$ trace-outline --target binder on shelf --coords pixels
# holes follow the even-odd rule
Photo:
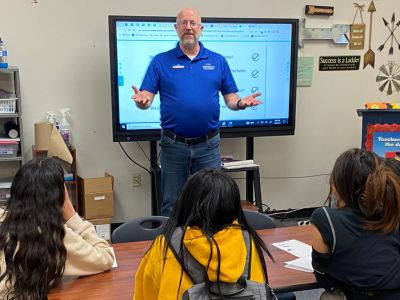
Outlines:
[[[223,162],[222,163],[222,168],[227,169],[238,169],[248,167],[259,167],[259,165],[254,163],[254,161],[252,160],[239,160],[241,161]]]

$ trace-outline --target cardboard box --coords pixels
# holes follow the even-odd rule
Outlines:
[[[35,148],[38,150],[42,150],[46,151],[49,149],[49,145],[51,133],[53,129],[53,124],[48,122],[40,122],[34,124],[35,138]]]
[[[95,219],[108,218],[113,216],[113,177],[109,174],[105,173],[105,177],[93,178],[84,178],[78,177],[79,198],[79,202],[80,214],[86,219]]]
[[[65,161],[72,164],[73,158],[60,133],[54,125],[54,124],[47,122],[40,122],[34,124],[35,134],[35,150],[43,151],[47,151],[47,156],[49,157],[56,156]]]
[[[97,235],[101,238],[104,239],[110,243],[111,237],[111,218],[104,218],[100,219],[96,219],[86,220],[89,222],[93,224],[96,230]]]

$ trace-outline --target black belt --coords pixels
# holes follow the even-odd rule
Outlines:
[[[206,141],[218,135],[219,134],[219,130],[212,131],[208,133],[208,134],[204,136],[191,138],[187,138],[179,136],[172,132],[168,130],[163,129],[163,135],[176,141],[190,145],[193,145],[201,143]]]

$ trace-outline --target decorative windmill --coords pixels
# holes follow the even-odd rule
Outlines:
[[[393,92],[393,87],[397,93],[398,92],[400,91],[400,65],[399,65],[392,61],[389,61],[387,65],[383,65],[379,68],[379,72],[376,78],[376,82],[378,82],[380,91],[383,92],[385,91],[387,95],[391,95]]]

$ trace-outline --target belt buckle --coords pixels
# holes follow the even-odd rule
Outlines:
[[[195,145],[196,143],[196,139],[198,138],[185,138],[185,143],[189,145]]]

